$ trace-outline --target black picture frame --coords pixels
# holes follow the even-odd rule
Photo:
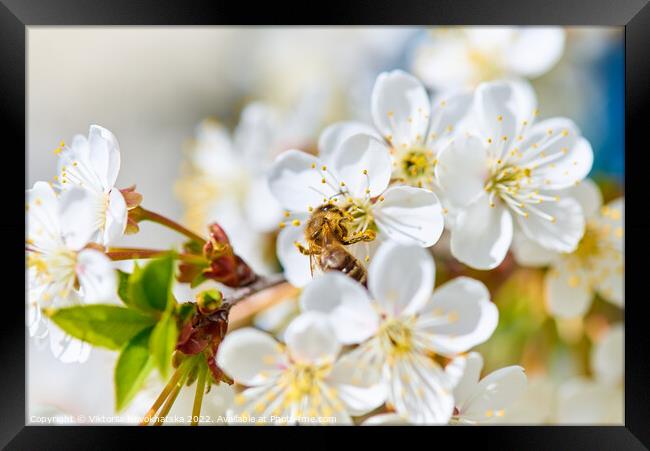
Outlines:
[[[0,119],[4,157],[13,159],[5,168],[5,176],[26,180],[26,156],[19,149],[26,149],[26,27],[34,25],[203,25],[288,23],[320,25],[330,24],[387,25],[471,24],[566,25],[609,25],[625,27],[626,117],[625,153],[626,237],[634,246],[627,247],[625,288],[630,300],[626,306],[625,425],[619,427],[573,426],[439,428],[433,433],[429,428],[346,428],[345,433],[359,436],[352,442],[364,447],[369,439],[380,440],[382,447],[415,443],[430,446],[476,439],[489,448],[527,450],[637,450],[650,448],[650,334],[648,324],[647,295],[643,295],[644,277],[636,277],[647,269],[642,259],[648,247],[646,230],[650,230],[650,219],[643,212],[646,201],[641,197],[647,192],[643,158],[648,151],[647,122],[650,64],[647,47],[650,40],[650,7],[647,0],[491,0],[419,0],[344,2],[331,0],[323,4],[280,5],[276,3],[188,0],[181,1],[129,0],[0,0]],[[133,448],[133,440],[145,439],[148,448],[156,448],[155,443],[171,444],[170,437],[180,435],[180,446],[195,450],[200,446],[220,447],[237,439],[246,450],[253,439],[264,441],[266,449],[284,448],[288,445],[313,448],[338,446],[336,436],[344,428],[254,428],[218,428],[165,428],[153,433],[150,428],[114,427],[25,426],[26,332],[24,322],[23,286],[16,281],[25,279],[24,269],[17,262],[25,258],[18,235],[24,232],[22,201],[17,182],[4,184],[9,207],[0,217],[0,233],[11,235],[2,241],[3,248],[12,255],[4,260],[2,274],[3,288],[12,290],[2,300],[0,339],[0,445],[19,450]],[[420,437],[410,438],[411,431],[417,432]]]

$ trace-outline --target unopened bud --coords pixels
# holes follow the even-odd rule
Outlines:
[[[197,304],[201,313],[206,314],[212,313],[221,307],[223,299],[222,293],[218,290],[213,288],[208,290],[203,291],[197,295]]]

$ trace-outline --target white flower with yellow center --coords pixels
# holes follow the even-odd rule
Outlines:
[[[115,186],[120,167],[120,149],[116,138],[109,130],[97,125],[91,125],[88,138],[81,135],[75,135],[69,147],[63,143],[54,151],[60,158],[58,164],[59,175],[55,177],[56,185],[62,192],[77,187],[85,188],[92,196],[86,203],[86,207],[94,213],[93,234],[90,238],[91,241],[107,246],[122,236],[125,230],[127,221],[127,205],[121,192]]]
[[[44,182],[36,182],[31,190],[27,190],[26,220],[28,229],[26,240],[28,275],[29,328],[31,335],[42,338],[49,333],[53,352],[64,360],[68,360],[68,355],[65,351],[69,346],[75,346],[83,355],[88,353],[72,338],[59,334],[47,325],[40,312],[40,307],[61,307],[75,304],[83,301],[106,301],[114,298],[116,293],[116,276],[110,260],[102,253],[93,249],[84,249],[95,232],[95,214],[90,206],[94,200],[91,192],[79,187],[67,190],[58,197],[50,185]],[[69,360],[75,360],[74,355]]]
[[[444,93],[431,100],[421,82],[411,75],[399,70],[383,73],[379,75],[374,86],[371,99],[371,111],[375,128],[358,122],[342,122],[331,125],[321,134],[319,146],[322,157],[334,153],[346,138],[356,133],[365,133],[376,137],[390,153],[392,157],[392,179],[411,186],[436,189],[435,167],[439,150],[454,136],[457,124],[461,121],[467,112],[471,103],[472,95],[467,92]]]
[[[511,244],[515,230],[545,248],[558,252],[573,252],[584,234],[585,220],[579,204],[562,191],[581,182],[591,169],[593,158],[591,146],[571,120],[563,118],[553,118],[534,123],[536,112],[536,99],[531,87],[526,82],[500,81],[480,85],[476,90],[472,113],[466,125],[468,132],[452,141],[439,154],[436,174],[444,195],[457,211],[451,231],[451,253],[462,262],[477,269],[492,269],[502,262]]]
[[[377,407],[383,402],[385,396],[382,385],[367,385],[352,381],[349,365],[345,364],[345,357],[337,362],[341,346],[332,330],[326,315],[313,312],[303,314],[292,321],[285,333],[286,347],[266,333],[250,328],[238,330],[228,334],[219,347],[217,358],[218,365],[239,384],[250,387],[235,397],[234,404],[228,413],[237,422],[258,422],[280,424],[308,423],[326,421],[330,424],[351,424],[350,415],[361,415]]]
[[[453,27],[437,28],[431,31],[429,39],[425,40],[415,51],[412,64],[413,71],[428,86],[436,90],[460,87],[475,87],[478,83],[498,78],[513,76],[535,78],[542,75],[554,67],[563,54],[565,41],[565,31],[559,27]]]
[[[453,389],[461,378],[463,370],[460,364],[442,367],[436,359],[436,355],[452,358],[487,340],[496,328],[498,317],[496,306],[491,302],[488,290],[481,282],[465,277],[459,277],[441,286],[433,293],[435,270],[433,259],[427,251],[418,247],[386,243],[380,247],[369,267],[368,292],[361,285],[339,273],[327,273],[316,279],[304,289],[301,299],[303,310],[327,313],[337,337],[343,344],[362,343],[348,355],[346,361],[357,380],[373,381],[380,380],[386,388],[388,404],[403,418],[409,422],[419,424],[447,423],[451,419],[454,409]]]
[[[288,220],[280,224],[283,229],[278,238],[277,253],[289,281],[296,286],[302,286],[311,279],[309,257],[298,252],[297,242],[306,247],[304,226],[309,216],[323,204],[337,205],[347,214],[346,225],[349,237],[357,237],[369,233],[376,237],[370,244],[386,240],[428,247],[436,243],[442,232],[444,222],[440,203],[436,195],[429,190],[407,186],[389,186],[391,171],[390,155],[384,145],[374,137],[364,134],[355,134],[342,141],[336,151],[321,158],[296,150],[289,150],[278,157],[269,174],[269,186],[272,193],[287,211]],[[364,262],[368,260],[370,252],[367,239],[349,247]]]
[[[518,263],[529,266],[551,266],[545,277],[547,307],[552,315],[561,318],[573,318],[584,315],[588,310],[596,293],[613,304],[622,307],[624,303],[623,290],[624,268],[623,246],[624,232],[623,220],[624,210],[624,198],[617,198],[603,207],[601,194],[597,184],[586,178],[580,185],[567,190],[567,194],[579,201],[587,221],[584,235],[573,253],[561,254],[549,251],[522,237],[514,242],[513,251]]]

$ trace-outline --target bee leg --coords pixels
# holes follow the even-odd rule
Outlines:
[[[354,244],[359,242],[366,241],[366,242],[373,241],[376,237],[376,232],[372,230],[367,230],[346,238],[341,242],[346,245]]]
[[[294,244],[298,250],[302,255],[311,255],[311,253],[309,249],[305,247],[300,243],[299,242],[295,242]]]

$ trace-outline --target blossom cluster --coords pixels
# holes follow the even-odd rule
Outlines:
[[[246,106],[232,135],[217,121],[202,121],[176,192],[186,206],[186,221],[194,231],[210,224],[208,239],[139,207],[142,197],[133,188],[119,189],[115,186],[120,166],[120,148],[113,133],[95,124],[88,133],[56,148],[58,167],[53,182],[36,182],[26,195],[29,334],[40,340],[48,337],[53,354],[65,363],[86,361],[92,344],[127,351],[131,346],[149,350],[164,376],[169,365],[176,370],[165,390],[173,403],[182,385],[197,382],[196,407],[212,383],[221,386],[221,409],[231,423],[322,424],[474,424],[517,420],[534,387],[521,365],[505,365],[481,378],[485,359],[477,349],[495,335],[500,317],[493,291],[478,277],[458,275],[436,286],[438,260],[449,260],[473,274],[500,269],[512,260],[522,267],[544,268],[543,293],[546,311],[562,325],[587,315],[596,294],[619,308],[624,308],[623,197],[604,203],[602,192],[589,176],[595,158],[591,145],[573,120],[563,117],[541,118],[535,89],[523,76],[533,77],[553,67],[564,49],[564,33],[544,27],[520,33],[510,29],[447,34],[417,50],[413,71],[418,77],[399,69],[378,74],[368,100],[370,120],[325,123],[319,103],[311,101],[284,112],[258,101]],[[623,337],[623,325],[610,329],[590,357],[596,381],[573,381],[559,390],[557,417],[570,418],[575,405],[597,395],[608,410],[618,399],[622,382],[617,350]],[[190,238],[170,258],[170,267],[148,276],[136,265],[131,275],[118,270],[116,260],[154,258],[164,251],[115,247],[147,215]],[[275,272],[279,262],[284,280],[297,289],[274,320],[258,315],[252,327],[230,327],[228,314],[241,294]],[[62,308],[112,303],[131,318],[118,325],[120,340],[102,329],[99,340],[86,333],[95,325],[55,324],[48,317]],[[465,49],[456,69],[431,71],[450,49]],[[141,373],[119,398],[119,407],[131,400],[147,374]],[[196,300],[176,302],[171,286],[184,285]],[[548,42],[534,64],[527,61],[531,42]],[[196,291],[207,280],[217,284],[218,289]],[[322,128],[316,146],[308,138]]]

